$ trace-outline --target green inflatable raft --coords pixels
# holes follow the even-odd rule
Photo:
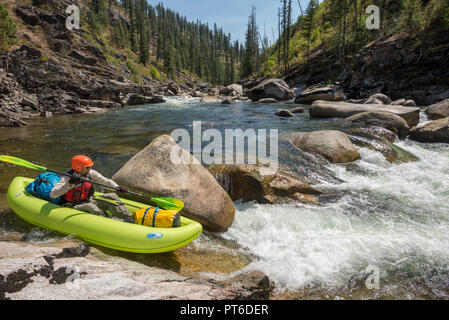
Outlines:
[[[47,229],[54,230],[63,234],[73,234],[87,242],[122,251],[140,253],[161,253],[175,250],[188,244],[199,236],[202,232],[201,224],[181,216],[181,227],[165,229],[153,228],[114,220],[60,206],[35,197],[28,193],[25,189],[28,184],[35,180],[17,176],[12,182],[8,190],[7,197],[9,205],[16,214],[24,220],[34,225]],[[130,212],[134,212],[139,209],[148,205],[125,199],[121,199]],[[101,196],[101,193],[95,193],[95,196]]]

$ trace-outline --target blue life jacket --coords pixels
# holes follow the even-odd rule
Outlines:
[[[52,203],[59,204],[62,197],[56,198],[51,198],[50,193],[55,186],[62,178],[56,173],[47,172],[38,176],[35,181],[31,183],[26,187],[26,191],[30,193],[35,196],[44,200],[51,201]]]

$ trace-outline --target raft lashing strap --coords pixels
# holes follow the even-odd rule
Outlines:
[[[145,219],[148,212],[151,208],[152,207],[148,207],[145,212],[142,219],[141,225],[144,225]]]
[[[155,225],[155,222],[156,216],[159,211],[159,209],[158,211],[159,207],[157,207],[154,212],[153,216],[152,227],[156,226]]]
[[[152,223],[152,227],[155,227],[155,223],[156,217],[158,212],[161,211],[158,206],[157,208],[155,208],[153,215]],[[142,219],[141,224],[142,225],[144,225],[145,219],[149,210],[154,208],[150,207],[148,207],[145,212]]]

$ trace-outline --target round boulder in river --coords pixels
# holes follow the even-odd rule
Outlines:
[[[303,132],[295,132],[286,134],[286,138],[296,147],[306,152],[319,154],[328,160],[333,163],[348,163],[360,159],[360,154],[352,143],[348,136],[343,132],[332,130],[321,130],[323,131]]]
[[[375,126],[381,127],[391,131],[398,135],[401,138],[405,138],[410,128],[405,120],[401,117],[397,115],[390,112],[373,111],[371,112],[365,112],[354,115],[345,119],[345,124],[353,127],[362,126],[360,127]]]
[[[185,205],[183,215],[202,224],[205,229],[214,232],[225,232],[231,225],[234,219],[235,209],[232,201],[226,192],[218,183],[209,171],[202,166],[190,153],[178,146],[174,139],[166,134],[156,139],[148,146],[136,155],[115,174],[113,178],[118,184],[143,191],[155,196],[162,196],[176,198],[184,201]],[[173,164],[170,158],[173,154],[180,163]]]

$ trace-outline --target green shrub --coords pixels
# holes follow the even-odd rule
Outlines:
[[[150,75],[153,79],[160,80],[161,76],[159,72],[156,67],[152,66],[150,68]]]
[[[136,74],[133,74],[131,77],[131,81],[132,81],[137,84],[141,84],[142,82],[140,75]]]
[[[8,13],[2,6],[0,3],[0,51],[4,51],[5,50],[11,45],[15,43],[16,26],[10,18],[9,19]]]

